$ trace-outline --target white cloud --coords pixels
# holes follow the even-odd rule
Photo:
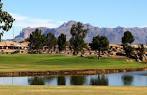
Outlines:
[[[11,13],[11,14],[13,17],[14,18],[15,18],[14,26],[17,27],[24,27],[22,28],[27,27],[33,27],[31,28],[38,27],[46,27],[53,28],[57,27],[62,23],[60,22],[56,22],[49,19],[36,18],[32,17],[23,16],[18,14]]]

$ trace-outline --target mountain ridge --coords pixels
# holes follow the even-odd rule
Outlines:
[[[134,45],[135,44],[146,44],[147,42],[147,27],[141,28],[137,27],[127,28],[119,26],[114,28],[104,28],[106,27],[101,28],[99,27],[93,26],[90,24],[84,24],[84,27],[87,28],[88,28],[88,32],[86,37],[85,40],[85,41],[89,43],[90,42],[91,42],[93,37],[97,35],[104,36],[105,36],[109,39],[110,43],[115,44],[119,44],[121,43],[121,39],[125,31],[129,31],[134,35],[135,39]],[[72,25],[77,23],[77,21],[70,21],[68,22],[67,22],[56,28],[39,27],[38,28],[42,30],[42,34],[46,34],[50,32],[54,34],[57,38],[61,33],[63,33],[67,35],[67,39],[69,40],[71,36],[70,34],[70,30],[72,26]],[[14,38],[15,41],[23,40],[29,37],[29,35],[37,28],[32,28],[28,27],[21,30],[23,31],[19,34],[19,35]]]

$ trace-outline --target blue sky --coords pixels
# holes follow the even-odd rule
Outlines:
[[[29,26],[34,27],[42,26],[51,27],[57,27],[63,23],[72,20],[80,21],[84,23],[89,23],[95,26],[104,27],[114,27],[118,26],[131,27],[146,27],[147,25],[147,0],[2,0],[4,4],[4,9],[11,13],[16,20],[13,29],[11,29],[11,31],[13,30],[16,36],[23,27],[25,27]],[[14,33],[10,32],[12,33],[6,33],[4,37],[2,38],[10,38],[14,37],[11,35]]]

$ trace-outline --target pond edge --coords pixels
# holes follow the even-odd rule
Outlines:
[[[22,71],[6,72],[0,72],[0,77],[12,77],[27,76],[44,76],[57,75],[61,75],[59,76],[66,75],[89,75],[104,74],[117,73],[126,72],[141,71],[147,71],[147,67],[145,68],[135,68],[119,69],[93,69],[77,70],[58,70],[52,71],[54,70],[44,71]]]

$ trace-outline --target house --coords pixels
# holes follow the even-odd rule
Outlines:
[[[11,41],[3,41],[1,42],[0,43],[0,53],[4,54],[7,53],[5,54],[19,53],[27,53],[28,49],[28,44],[30,43],[26,42],[20,42],[22,43]]]

